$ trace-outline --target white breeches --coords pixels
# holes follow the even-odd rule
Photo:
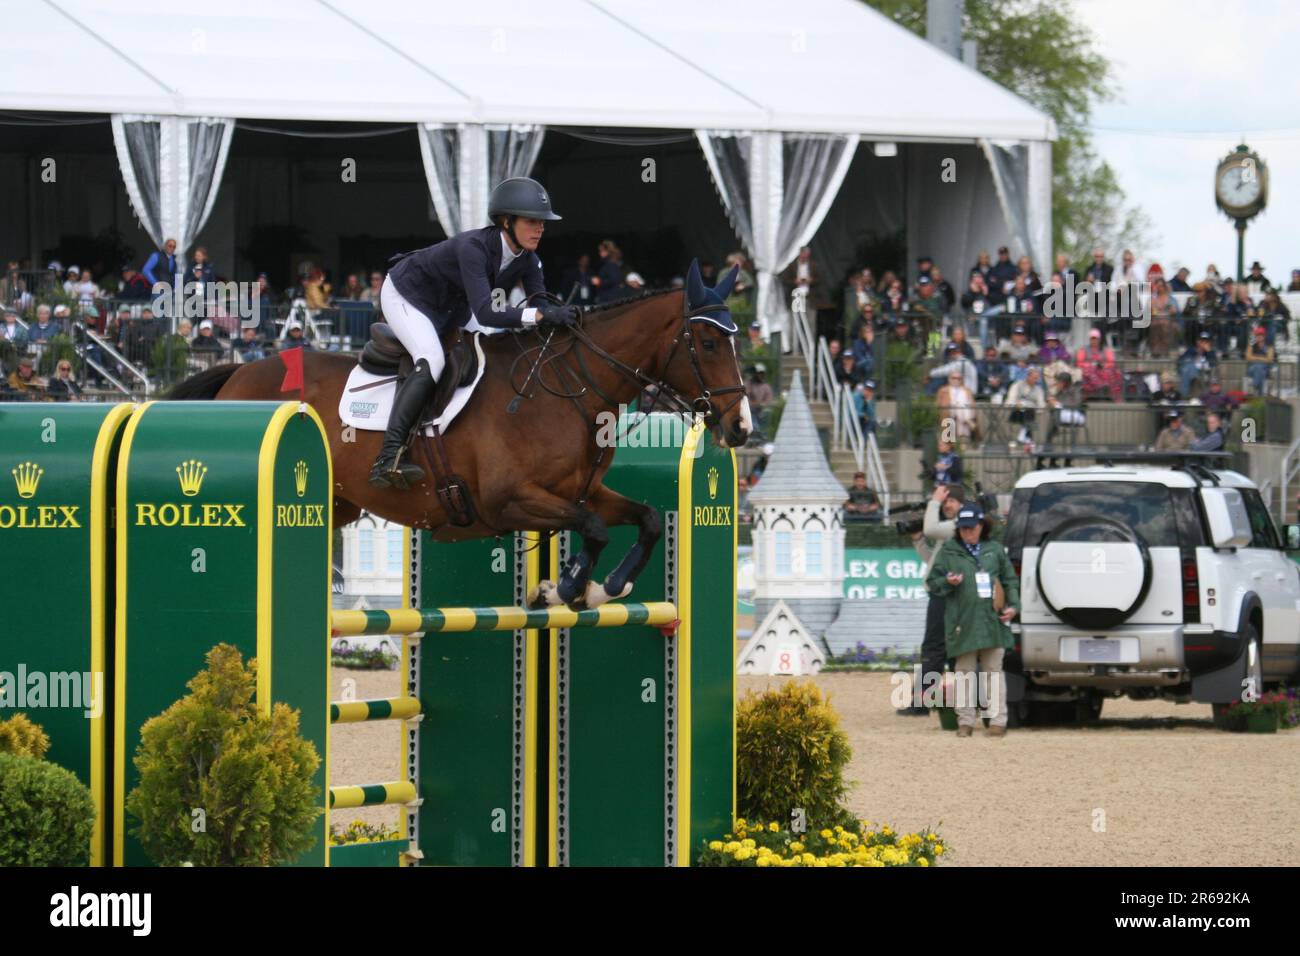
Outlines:
[[[386,276],[382,287],[380,302],[384,318],[415,361],[426,360],[435,381],[440,377],[445,365],[445,357],[437,332],[431,319],[404,298],[393,284],[391,276]]]

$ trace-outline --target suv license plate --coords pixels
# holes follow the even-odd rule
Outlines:
[[[1109,663],[1121,663],[1121,642],[1116,639],[1093,638],[1095,639],[1080,639],[1078,643],[1079,647],[1079,661],[1084,662]]]

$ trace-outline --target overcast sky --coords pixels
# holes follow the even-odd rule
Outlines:
[[[1154,224],[1151,248],[1137,251],[1145,261],[1158,260],[1169,275],[1171,264],[1186,264],[1198,280],[1212,261],[1226,275],[1235,268],[1236,236],[1232,223],[1214,204],[1213,175],[1217,162],[1243,140],[1264,158],[1270,175],[1268,208],[1247,227],[1245,263],[1259,258],[1272,281],[1285,283],[1292,268],[1300,268],[1300,230],[1295,219],[1300,209],[1300,47],[1296,41],[1300,5],[1293,0],[1075,0],[1076,9],[1093,31],[1101,53],[1111,61],[1117,98],[1097,108],[1093,118],[1096,149],[1115,169],[1129,200],[1142,206]]]

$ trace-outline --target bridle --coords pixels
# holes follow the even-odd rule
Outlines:
[[[705,304],[691,311],[683,292],[683,309],[680,332],[675,337],[665,359],[661,375],[658,379],[614,356],[592,338],[581,325],[571,328],[575,342],[589,350],[619,374],[622,379],[635,382],[642,390],[653,388],[654,398],[650,407],[638,411],[647,412],[655,410],[662,400],[666,410],[702,416],[706,426],[712,428],[744,398],[745,386],[740,384],[710,388],[704,378],[694,324],[709,321],[714,313],[727,310],[725,303]],[[698,392],[693,398],[668,384],[663,378],[684,343]],[[584,383],[576,393],[559,393],[545,384],[539,376],[539,383],[553,394],[578,399],[590,389],[609,405],[617,407],[617,402],[600,389],[587,366],[583,349],[574,349]],[[736,396],[723,408],[717,409],[714,398],[731,394]],[[559,300],[548,292],[535,295]],[[522,387],[516,387],[516,393],[523,397]]]

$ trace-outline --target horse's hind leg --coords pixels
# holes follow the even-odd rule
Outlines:
[[[587,585],[584,604],[588,607],[598,606],[614,598],[622,598],[630,594],[636,579],[646,565],[655,546],[662,534],[661,517],[655,509],[626,497],[602,485],[593,492],[590,499],[592,506],[607,526],[637,524],[639,528],[637,540],[618,565],[606,578],[602,585],[592,582]]]
[[[499,522],[509,527],[535,531],[574,531],[582,537],[582,548],[572,555],[562,570],[558,584],[549,580],[542,581],[529,593],[529,606],[534,608],[564,604],[577,609],[584,606],[592,569],[609,541],[607,523],[596,512],[539,489],[525,491],[524,496],[512,501],[501,510]]]

